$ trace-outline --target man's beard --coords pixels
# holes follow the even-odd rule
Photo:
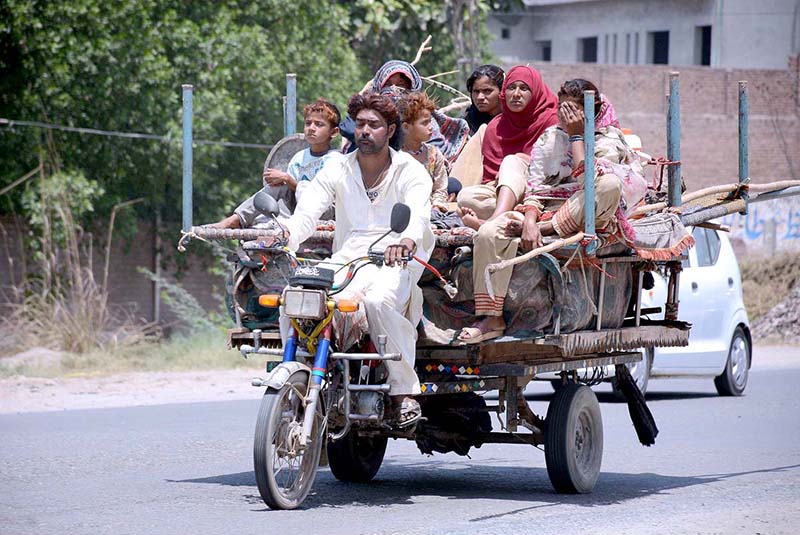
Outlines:
[[[365,138],[361,137],[356,139],[356,144],[358,148],[362,153],[367,155],[376,154],[382,151],[386,145],[386,141],[380,144],[376,142],[375,138]]]

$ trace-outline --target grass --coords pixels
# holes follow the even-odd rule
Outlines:
[[[263,358],[252,357],[246,360],[236,351],[226,349],[226,334],[221,331],[197,333],[193,336],[179,335],[166,341],[142,343],[134,346],[120,348],[114,351],[94,351],[82,354],[72,353],[65,353],[58,364],[51,366],[34,366],[28,365],[4,366],[0,358],[0,377],[19,375],[42,377],[62,377],[96,375],[108,375],[125,372],[176,371],[246,368],[263,369]]]

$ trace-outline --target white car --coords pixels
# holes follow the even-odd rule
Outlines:
[[[643,393],[649,379],[665,377],[713,377],[719,395],[738,396],[744,392],[751,363],[752,341],[747,313],[744,305],[739,267],[727,233],[707,228],[695,227],[691,231],[697,243],[690,250],[680,278],[678,319],[692,323],[688,347],[667,347],[644,351],[642,361],[632,366],[632,372]],[[666,278],[656,275],[654,289],[643,292],[642,307],[663,307],[666,299]],[[663,319],[663,312],[652,318]]]
[[[747,313],[744,305],[739,267],[727,233],[707,228],[695,227],[691,230],[697,244],[689,250],[680,278],[678,319],[692,324],[688,347],[662,347],[642,349],[643,359],[639,362],[628,365],[631,374],[642,392],[646,391],[649,380],[657,378],[698,377],[712,377],[719,395],[736,396],[742,395],[747,385],[752,349],[752,341]],[[642,309],[660,308],[661,312],[645,316],[651,319],[662,319],[667,290],[667,278],[654,272],[654,288],[642,292]],[[606,375],[614,386],[614,368],[608,367]],[[555,377],[541,376],[549,379],[556,389],[562,382]]]

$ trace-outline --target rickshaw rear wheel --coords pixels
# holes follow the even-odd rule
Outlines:
[[[327,441],[327,453],[329,466],[332,473],[338,480],[345,482],[367,483],[373,479],[379,470],[385,454],[388,440],[387,436],[366,436],[359,434],[356,429],[351,429],[344,437],[335,441]]]
[[[546,418],[545,441],[545,458],[548,475],[556,492],[566,494],[587,493],[592,491],[598,479],[602,462],[603,442],[603,427],[599,404],[593,391],[585,385],[571,383],[565,385],[556,392],[549,405]]]
[[[257,485],[262,499],[271,509],[295,509],[301,505],[313,486],[321,453],[323,436],[321,402],[317,406],[317,414],[305,448],[299,448],[299,436],[305,413],[303,399],[307,392],[308,374],[296,373],[279,389],[268,388],[264,394],[258,415],[254,443],[254,466]]]

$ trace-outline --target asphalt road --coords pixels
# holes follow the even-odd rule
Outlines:
[[[411,442],[391,441],[385,463],[372,485],[349,485],[338,482],[323,468],[303,511],[269,511],[260,500],[252,471],[252,437],[259,400],[23,414],[0,416],[0,533],[126,534],[179,533],[340,534],[545,533],[764,533],[800,533],[800,404],[798,400],[799,364],[753,370],[744,398],[719,398],[710,381],[653,381],[648,399],[661,431],[654,448],[639,446],[624,404],[613,403],[609,394],[600,394],[606,436],[603,472],[593,495],[561,496],[552,491],[544,466],[544,454],[529,446],[487,445],[471,452],[471,459],[452,454],[424,457]],[[549,386],[543,383],[531,406],[544,414]]]

